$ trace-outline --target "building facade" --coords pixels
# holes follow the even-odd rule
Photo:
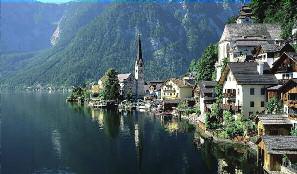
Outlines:
[[[244,62],[241,63],[228,63],[226,67],[223,72],[219,82],[223,87],[223,109],[231,111],[235,114],[237,113],[241,113],[245,116],[256,115],[257,113],[261,113],[265,111],[266,101],[267,103],[266,94],[266,88],[279,84],[274,75],[270,73],[268,63]]]
[[[164,82],[164,83],[161,88],[161,99],[166,100],[180,100],[188,98],[191,98],[193,95],[193,86],[190,84],[184,79],[179,79],[173,78]]]

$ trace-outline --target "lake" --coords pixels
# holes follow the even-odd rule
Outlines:
[[[50,94],[45,92],[36,93],[26,92],[2,92],[1,97],[1,162],[2,174],[123,174],[204,174],[227,173],[258,173],[255,167],[256,159],[254,153],[249,152],[246,148],[231,146],[233,145],[215,144],[203,139],[186,121],[174,120],[162,120],[150,114],[137,112],[122,114],[116,111],[98,110],[93,110],[65,102],[66,95],[59,93]],[[198,143],[193,143],[194,136]]]

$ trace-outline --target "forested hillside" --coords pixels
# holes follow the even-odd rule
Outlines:
[[[51,47],[50,46],[50,39],[60,19],[64,13],[66,6],[67,5],[48,4],[36,2],[23,1],[21,2],[12,2],[6,1],[1,3],[1,28],[0,49],[1,53],[16,52],[21,52],[34,51]]]
[[[192,59],[199,56],[207,45],[218,41],[224,26],[225,21],[231,16],[238,12],[239,4],[209,3],[194,3],[112,3],[107,6],[98,8],[104,9],[99,12],[94,10],[98,15],[84,26],[80,28],[74,36],[70,35],[75,32],[70,31],[60,35],[56,41],[56,46],[45,52],[36,56],[27,64],[21,69],[13,73],[6,75],[2,83],[12,85],[34,85],[38,84],[47,85],[71,85],[80,84],[98,79],[109,68],[115,68],[121,73],[129,72],[133,68],[135,57],[135,38],[136,34],[140,33],[142,38],[145,64],[145,72],[146,80],[157,79],[163,79],[174,76],[178,76],[186,72],[189,65]],[[88,11],[86,7],[83,11],[78,10],[76,18],[84,19],[84,11]],[[74,28],[64,27],[61,19],[60,28],[68,29],[72,30]],[[72,24],[81,23],[73,19]]]
[[[251,4],[250,5],[253,10],[253,12],[257,22],[262,23],[278,23],[282,26],[283,34],[283,38],[288,38],[291,34],[294,23],[297,23],[297,4],[296,0],[268,0],[270,1],[262,0],[252,0]]]

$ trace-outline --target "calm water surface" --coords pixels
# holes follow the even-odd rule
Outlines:
[[[234,173],[255,173],[255,158],[244,149],[210,143],[201,139],[201,146],[194,145],[193,140],[194,136],[199,139],[199,135],[189,129],[189,125],[183,121],[162,121],[148,114],[135,112],[127,115],[123,115],[115,111],[95,111],[82,107],[65,103],[65,94],[33,93],[2,93],[1,97],[2,135],[2,160],[1,165],[3,174],[73,174],[136,174],[140,173],[155,174],[195,174]]]

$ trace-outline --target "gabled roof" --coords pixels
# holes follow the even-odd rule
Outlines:
[[[246,46],[250,46],[255,47],[261,45],[265,45],[269,43],[267,41],[259,40],[238,40],[236,41],[235,42],[234,47]]]
[[[249,38],[253,38],[259,40],[282,40],[281,35],[281,28],[279,25],[275,24],[262,24],[258,23],[254,24],[247,24],[243,23],[241,24],[229,24],[225,25],[224,33],[223,34],[220,40],[220,41],[227,40],[234,41],[240,39],[244,37]]]
[[[287,116],[283,115],[276,115],[268,114],[266,115],[261,115],[258,117],[259,121],[260,121],[264,124],[262,125],[292,125],[291,121],[289,120]]]
[[[282,91],[286,89],[291,89],[295,87],[297,87],[297,79],[289,79],[287,82],[282,85],[278,85],[268,88],[267,89],[267,90],[271,90],[272,92],[272,90],[281,92]]]
[[[261,50],[266,53],[269,52],[279,52],[290,51],[294,51],[294,48],[291,46],[293,45],[291,45],[287,43],[287,44],[282,45],[274,44],[264,44],[260,46]]]
[[[221,77],[219,81],[220,84],[224,84],[224,82],[226,79],[229,72],[231,71],[235,78],[238,84],[243,85],[249,85],[247,84],[254,85],[274,85],[278,84],[278,81],[274,75],[270,73],[269,69],[269,65],[265,62],[263,66],[264,66],[264,70],[262,75],[261,76],[257,70],[258,63],[256,62],[229,62],[223,72]]]
[[[192,88],[193,87],[189,82],[188,84],[187,80],[178,79],[174,78],[173,78],[166,80],[162,86],[167,85],[165,84],[169,81],[171,81],[175,84],[180,88]]]
[[[119,82],[122,82],[126,80],[130,77],[131,73],[128,73],[124,74],[118,74],[118,78]]]
[[[278,155],[287,154],[297,154],[297,136],[263,136],[262,139],[266,147],[267,152],[270,154],[280,154]]]
[[[297,62],[297,53],[295,52],[284,52],[280,57],[280,58],[276,60],[273,64],[273,67],[271,69],[272,71],[276,70],[281,63],[287,58],[289,58],[295,62]]]
[[[204,94],[209,93],[215,93],[215,89],[214,89],[217,83],[216,81],[200,81],[199,84],[200,91],[204,97]]]

